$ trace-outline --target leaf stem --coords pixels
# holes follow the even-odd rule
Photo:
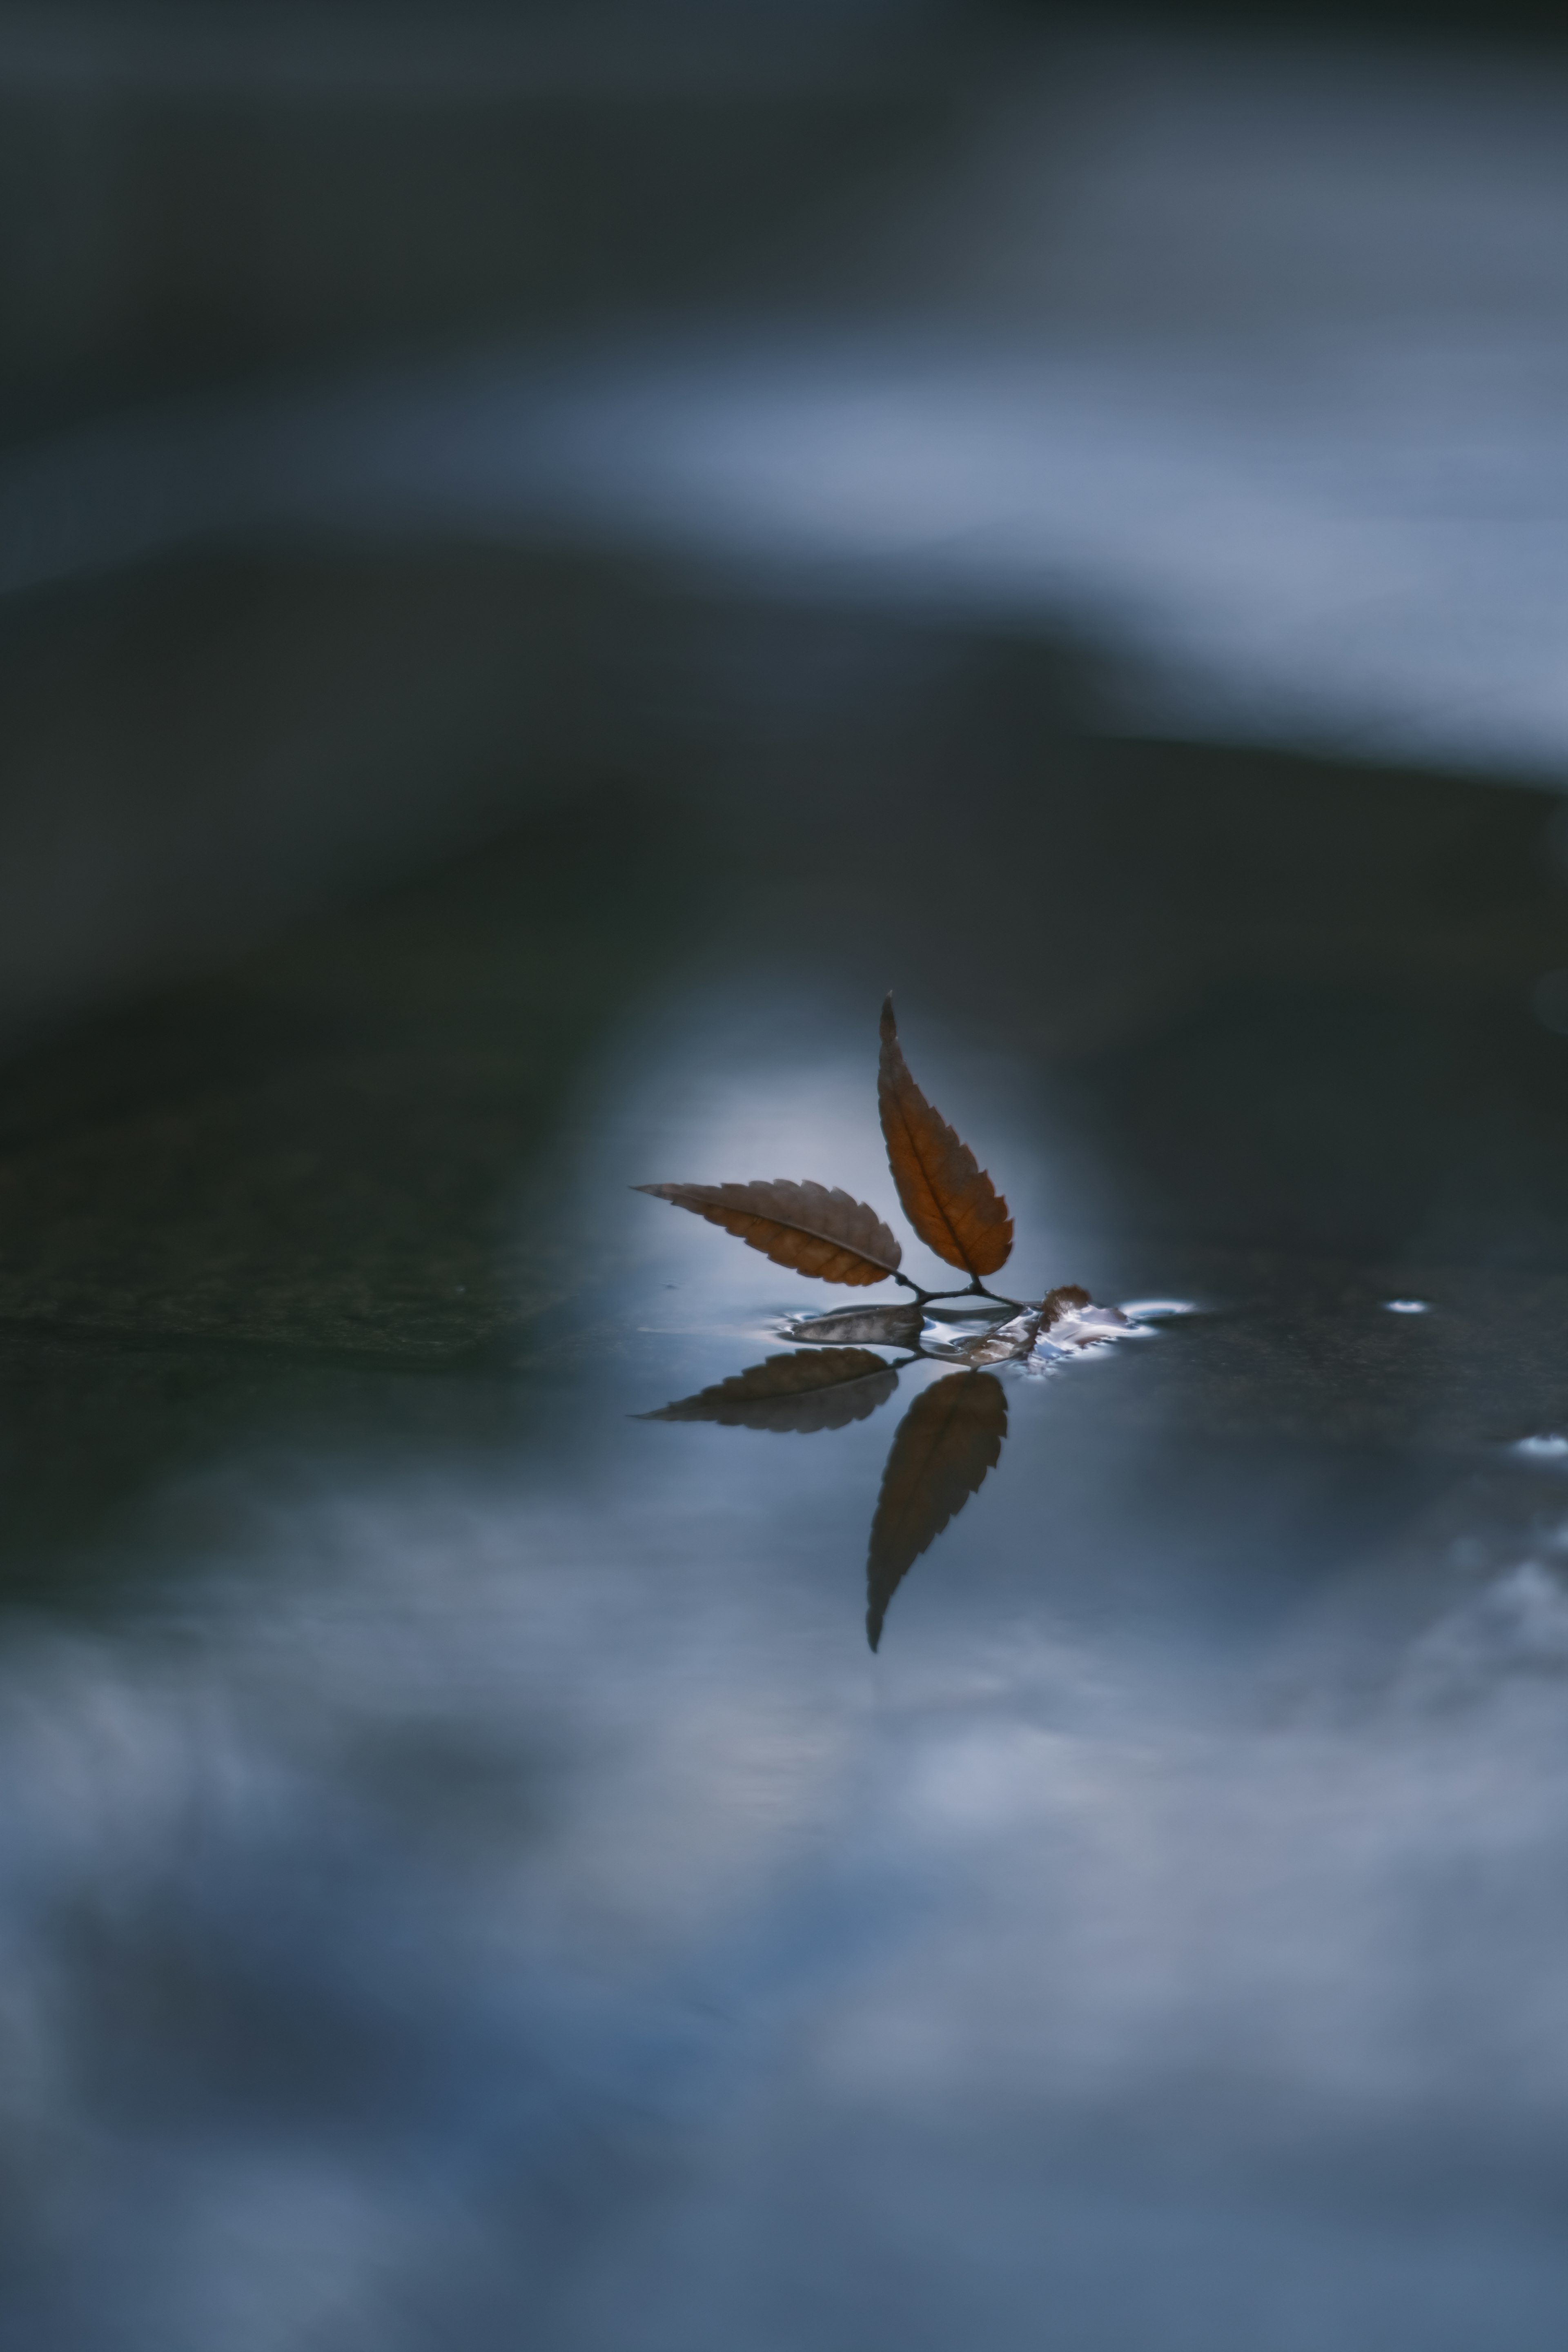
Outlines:
[[[969,1285],[949,1291],[918,1293],[922,1300],[942,1299],[978,1296],[1021,1311],[1031,1302],[1022,1302],[991,1291],[976,1276]]]

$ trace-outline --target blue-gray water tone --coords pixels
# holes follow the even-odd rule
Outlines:
[[[166,1581],[147,1539],[132,1625],[11,1631],[0,1687],[10,1805],[3,1845],[14,2342],[114,2346],[630,2345],[1037,2343],[1043,2308],[1074,2346],[1552,2346],[1568,2287],[1558,2199],[1565,2144],[1568,1497],[1547,1486],[1535,1540],[1482,1580],[1454,1570],[1455,1528],[1433,1543],[1419,1601],[1365,1564],[1351,1593],[1318,1591],[1336,1541],[1291,1537],[1289,1483],[1267,1462],[1195,1506],[1203,1453],[1114,1436],[1127,1388],[1162,1377],[1146,1354],[1016,1387],[1007,1451],[990,1486],[909,1581],[875,1662],[860,1642],[860,1549],[891,1416],[815,1439],[627,1423],[667,1384],[730,1367],[758,1341],[742,1330],[648,1345],[560,1389],[510,1462],[473,1475],[418,1457],[378,1474],[319,1453],[226,1465],[178,1501],[220,1529]]]
[[[1568,2295],[1568,78],[1559,61],[1329,43],[973,35],[892,4],[853,73],[831,9],[789,53],[590,26],[530,16],[490,110],[489,36],[258,30],[243,58],[0,27],[0,124],[51,122],[68,286],[24,237],[1,340],[0,1022],[0,2347],[29,2352],[1558,2352]],[[876,1118],[878,1008],[890,985],[912,1070],[1005,1192],[1017,1234],[991,1306],[809,1283],[636,1185],[784,1177],[843,1187],[892,1223],[922,1289],[959,1283],[900,1217]],[[825,208],[780,257],[806,162]],[[1037,1335],[1026,1307],[1069,1285],[1089,1295]]]

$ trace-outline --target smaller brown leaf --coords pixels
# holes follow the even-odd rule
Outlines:
[[[946,1376],[921,1392],[900,1422],[889,1454],[870,1538],[868,1563],[868,1636],[871,1649],[877,1651],[888,1605],[908,1570],[963,1507],[997,1462],[1007,1428],[1006,1399],[1002,1384],[991,1372],[958,1371]]]
[[[776,1355],[699,1393],[638,1418],[679,1422],[709,1422],[782,1433],[806,1433],[842,1427],[866,1417],[894,1393],[899,1370],[868,1349],[841,1348]]]
[[[880,1024],[881,1045],[878,1085],[879,1115],[899,1198],[917,1234],[942,1260],[977,1279],[999,1270],[1012,1251],[1013,1226],[1006,1202],[968,1148],[929,1102],[910,1075],[898,1040],[891,996],[884,1002]]]
[[[689,1210],[724,1229],[780,1265],[810,1276],[851,1286],[862,1286],[886,1280],[899,1269],[901,1245],[872,1209],[839,1190],[786,1180],[718,1184],[656,1183],[633,1188]]]

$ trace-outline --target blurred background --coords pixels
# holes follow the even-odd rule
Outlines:
[[[1555,784],[1568,752],[1568,472],[1559,419],[1568,365],[1568,60],[1529,5],[1156,9],[1121,19],[931,0],[650,0],[650,5],[79,6],[63,3],[0,16],[0,1027],[9,1034],[227,950],[321,898],[499,824],[569,767],[693,765],[692,729],[717,724],[695,604],[785,608],[1062,648],[1101,730],[1297,749]],[[756,660],[731,666],[726,698],[741,733],[755,732]]]

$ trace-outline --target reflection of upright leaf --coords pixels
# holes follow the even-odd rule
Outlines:
[[[900,1244],[874,1210],[837,1188],[830,1190],[812,1181],[760,1181],[718,1184],[656,1183],[633,1188],[691,1211],[731,1234],[780,1265],[828,1282],[860,1287],[883,1281],[898,1270],[901,1255]]]
[[[917,1398],[899,1425],[889,1454],[870,1537],[868,1564],[868,1636],[873,1652],[878,1648],[887,1607],[907,1570],[956,1515],[998,1460],[1007,1424],[1005,1393],[1000,1381],[989,1372],[959,1371],[938,1381]]]
[[[651,1420],[710,1422],[784,1433],[806,1433],[842,1427],[868,1416],[891,1395],[897,1384],[898,1370],[867,1349],[838,1348],[774,1356],[697,1394],[640,1417]]]
[[[929,1102],[910,1076],[898,1040],[891,997],[886,999],[881,1015],[879,1106],[890,1166],[900,1201],[916,1234],[942,1260],[978,1279],[999,1269],[1011,1253],[1014,1229],[1006,1204],[969,1149]]]

